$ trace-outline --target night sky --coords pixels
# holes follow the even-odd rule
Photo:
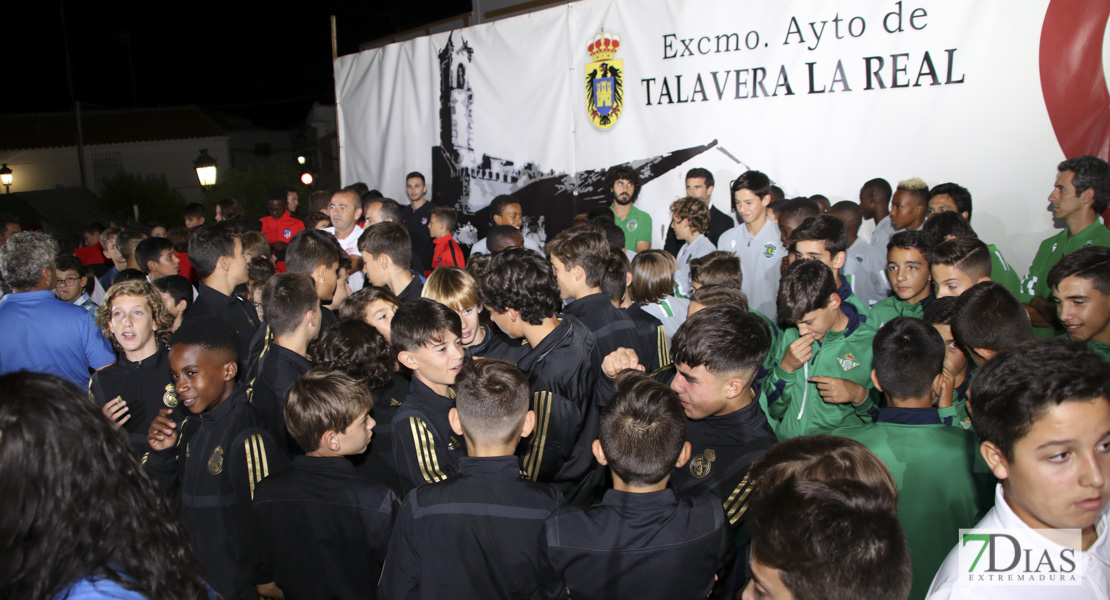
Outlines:
[[[357,52],[359,44],[471,10],[470,0],[407,0],[403,3],[370,1],[327,1],[246,3],[236,0],[216,2],[45,1],[29,7],[5,7],[0,13],[0,110],[3,114],[72,111],[74,97],[86,110],[185,105],[195,105],[251,120],[258,126],[281,128],[300,125],[313,102],[334,103],[329,15],[336,14],[340,55]],[[66,56],[68,38],[73,94],[67,80]]]

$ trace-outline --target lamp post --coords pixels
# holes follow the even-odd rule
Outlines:
[[[6,193],[10,193],[10,187],[13,181],[13,172],[5,163],[0,166],[0,184],[4,185],[6,189]]]
[[[206,189],[216,183],[217,173],[217,160],[208,155],[206,149],[201,149],[198,157],[193,163],[195,169],[201,186]]]

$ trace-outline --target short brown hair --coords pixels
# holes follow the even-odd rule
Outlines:
[[[705,307],[715,306],[725,304],[736,306],[748,312],[750,308],[747,296],[737,288],[721,285],[704,285],[700,288],[694,291],[690,298],[690,302],[699,304]]]
[[[657,249],[653,250],[649,249],[636,254],[631,263],[632,281],[628,291],[631,300],[640,304],[649,304],[659,302],[667,296],[672,294],[674,289],[674,276],[677,266],[675,259],[667,252]]]
[[[734,288],[738,290],[742,288],[742,282],[743,278],[740,259],[734,254],[730,252],[717,250],[709,253],[704,256],[690,260],[690,275],[691,281],[703,286],[708,285],[719,285]]]
[[[271,253],[271,249],[264,235],[256,231],[247,231],[240,235],[244,256],[249,260],[255,257],[262,257],[269,260]]]
[[[514,364],[493,358],[467,362],[460,371],[455,382],[456,404],[460,421],[468,437],[487,444],[508,444],[519,438],[523,422],[527,414],[531,395],[528,379]]]
[[[160,343],[165,344],[172,332],[174,318],[167,310],[161,299],[159,291],[149,282],[144,279],[122,281],[111,286],[106,292],[103,305],[96,309],[95,318],[96,323],[105,337],[110,340],[114,348],[119,352],[124,351],[108,328],[111,320],[112,302],[118,296],[135,296],[144,298],[150,309],[156,337]]]
[[[828,306],[831,296],[837,292],[837,287],[833,272],[825,263],[815,260],[798,260],[788,266],[781,278],[777,301],[777,307],[780,318],[789,323],[795,323],[811,312]]]
[[[452,207],[438,206],[430,210],[430,217],[442,222],[448,232],[452,231],[455,227],[457,223],[457,212]]]
[[[585,273],[587,287],[600,287],[609,261],[609,245],[604,233],[598,228],[591,226],[582,226],[563,231],[546,245],[547,255],[558,258],[568,270],[576,266],[582,267]]]
[[[702,200],[691,197],[685,197],[673,202],[670,206],[670,211],[674,216],[676,220],[687,219],[691,229],[699,233],[703,233],[708,230],[710,219],[710,212],[708,207]]]
[[[412,249],[410,236],[404,225],[386,221],[374,224],[365,229],[358,242],[358,248],[360,252],[365,252],[375,259],[384,254],[389,257],[395,266],[407,270],[409,269],[412,257]]]
[[[837,479],[853,479],[863,483],[873,490],[871,495],[882,499],[892,510],[896,510],[899,495],[896,483],[885,463],[876,455],[860,442],[848,438],[826,435],[811,435],[784,440],[771,447],[760,460],[751,467],[750,476],[756,487],[756,496],[792,478],[805,481],[825,482]]]
[[[288,394],[284,409],[284,419],[290,435],[305,452],[312,452],[319,449],[321,439],[327,431],[343,432],[353,424],[362,411],[373,408],[373,396],[365,386],[346,374],[314,367],[294,383]]]
[[[353,318],[359,320],[365,320],[365,310],[368,305],[376,300],[380,300],[390,303],[396,308],[400,308],[403,304],[392,291],[386,288],[368,285],[350,295],[339,307],[339,319]]]

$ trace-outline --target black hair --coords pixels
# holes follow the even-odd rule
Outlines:
[[[361,252],[366,252],[373,260],[384,254],[389,257],[395,267],[408,269],[412,259],[412,253],[411,238],[405,226],[399,222],[383,221],[367,227],[358,240],[358,247]]]
[[[1091,245],[1064,256],[1056,263],[1048,273],[1047,282],[1050,289],[1056,289],[1063,280],[1069,277],[1076,277],[1090,281],[1092,286],[1103,295],[1110,295],[1110,248],[1095,245]]]
[[[943,240],[950,236],[957,238],[978,238],[977,234],[963,215],[957,212],[947,211],[930,215],[919,231],[924,231],[932,234],[938,239]]]
[[[1096,400],[1106,402],[1110,399],[1110,369],[1082,343],[1049,338],[1006,349],[984,364],[972,380],[969,397],[973,415],[973,425],[980,440],[994,444],[1012,462],[1014,445],[1028,433],[1038,419],[1052,407],[1067,402]]]
[[[860,191],[867,194],[874,194],[878,196],[880,201],[888,205],[893,194],[893,190],[889,182],[882,178],[874,178],[864,183]]]
[[[491,220],[494,215],[499,215],[504,211],[507,206],[514,204],[523,206],[520,200],[514,196],[505,194],[494,197],[489,206],[489,212]]]
[[[538,325],[546,318],[553,316],[562,306],[555,276],[550,263],[538,254],[523,248],[507,248],[492,256],[484,273],[476,278],[479,283],[482,302],[490,310],[501,313],[511,308],[520,312],[522,319],[529,324]]]
[[[398,202],[389,198],[379,198],[370,200],[367,204],[371,204],[375,202],[380,203],[381,207],[379,213],[383,221],[388,221],[396,223],[402,223],[403,219],[403,213],[402,208]]]
[[[396,312],[390,326],[390,336],[395,352],[399,353],[403,351],[414,353],[424,346],[443,343],[445,331],[452,333],[457,337],[461,337],[461,321],[459,315],[452,309],[438,302],[425,298],[421,298],[404,304]]]
[[[520,230],[510,225],[495,225],[489,229],[487,237],[487,250],[492,254],[509,247],[519,247],[523,242],[523,235]],[[516,244],[519,240],[520,244]]]
[[[128,268],[118,272],[113,278],[110,285],[114,285],[122,282],[135,280],[136,281],[146,280],[146,275],[141,270]]]
[[[627,276],[631,268],[631,264],[622,248],[611,248],[609,264],[601,284],[601,290],[609,296],[610,300],[620,303],[624,297],[628,286],[628,280]]]
[[[597,227],[602,230],[610,247],[611,248],[623,250],[625,248],[626,238],[624,229],[611,220],[594,219],[589,224]]]
[[[707,371],[715,375],[755,374],[771,347],[771,336],[765,323],[757,316],[729,303],[705,308],[686,319],[674,335],[671,342],[672,357],[675,364],[684,364],[692,368],[704,365]]]
[[[408,179],[418,178],[423,184],[427,184],[424,176],[422,173],[414,171],[407,174],[405,179],[407,183]],[[361,184],[364,185],[366,184]]]
[[[1110,199],[1110,165],[1104,160],[1095,156],[1087,155],[1068,159],[1058,164],[1058,172],[1072,171],[1074,174],[1072,182],[1077,197],[1089,189],[1093,189],[1094,195],[1092,208],[1096,214],[1100,214],[1106,210]]]
[[[598,425],[598,437],[608,465],[612,472],[627,484],[634,486],[648,486],[657,484],[672,473],[686,441],[687,422],[681,403],[676,393],[667,386],[637,371],[627,370],[619,375],[615,383],[616,393],[601,410]]]
[[[607,193],[611,193],[615,183],[620,180],[626,180],[632,182],[634,189],[630,200],[634,203],[638,198],[641,188],[640,180],[635,170],[627,165],[617,165],[609,169],[606,174],[605,179],[604,188]]]
[[[79,277],[84,276],[83,270],[84,264],[81,259],[73,255],[63,255],[59,254],[55,259],[54,264],[54,270],[59,271],[72,270],[76,271]]]
[[[715,186],[715,181],[711,172],[704,168],[696,167],[691,169],[686,173],[685,180],[696,179],[703,179],[707,188]]]
[[[953,335],[961,345],[970,350],[978,348],[996,351],[1015,347],[1033,340],[1033,331],[1026,309],[1004,285],[990,280],[975,285],[960,295],[956,313],[951,322]]]
[[[790,239],[791,249],[800,241],[819,241],[824,243],[824,247],[833,258],[840,252],[846,252],[849,246],[849,239],[844,222],[834,216],[822,214],[814,217],[806,218],[792,233]]]
[[[202,316],[184,320],[182,324],[171,336],[169,340],[169,346],[182,345],[198,346],[211,351],[226,351],[231,359],[237,361],[239,353],[240,343],[238,334],[233,326],[225,319],[215,316]]]
[[[923,312],[923,320],[928,323],[935,325],[939,325],[950,324],[952,318],[955,316],[958,304],[958,297],[951,296],[937,298],[926,307]]]
[[[291,334],[301,325],[306,312],[311,311],[319,304],[315,284],[308,275],[288,272],[273,275],[262,289],[261,299],[263,312],[267,323],[276,336]]]
[[[940,243],[933,247],[926,256],[930,266],[937,265],[953,266],[974,280],[991,276],[992,264],[989,249],[985,243],[976,238],[964,237],[957,237]]]
[[[335,236],[322,230],[312,229],[304,229],[292,237],[288,244],[285,254],[287,272],[309,275],[320,266],[330,268],[333,263],[339,262],[341,257],[346,255]]]
[[[0,598],[56,598],[81,579],[102,577],[148,598],[187,599],[208,598],[208,592],[188,537],[166,499],[166,494],[140,464],[125,436],[116,431],[82,389],[56,376],[23,371],[0,376],[0,481],[4,481],[4,492],[0,497],[0,544],[5,550],[0,565]]]
[[[329,370],[342,372],[361,382],[370,390],[379,390],[385,388],[393,378],[396,357],[389,342],[372,326],[367,323],[360,317],[340,318],[322,330],[316,342],[314,354],[314,366]]]
[[[353,191],[359,199],[370,191],[369,187],[366,183],[359,181],[360,182],[355,182],[341,189],[346,190]],[[421,175],[421,179],[423,180],[423,176]],[[332,194],[329,194],[329,199]],[[415,174],[419,176],[419,173]]]
[[[893,400],[919,399],[930,396],[935,378],[942,372],[946,349],[942,338],[935,328],[921,320],[909,317],[898,317],[883,325],[874,337],[872,344],[875,374],[883,392]]]
[[[222,220],[236,223],[242,220],[245,212],[242,205],[238,201],[233,198],[224,198],[217,202],[216,207],[219,209]],[[281,189],[271,189],[266,197],[267,201],[274,200],[278,200],[285,201],[287,197],[285,191]]]
[[[227,222],[208,224],[195,228],[190,237],[188,245],[188,257],[191,264],[201,279],[207,278],[215,272],[219,259],[225,257],[232,258],[235,253],[235,242],[238,238],[231,224]]]
[[[912,231],[903,231],[895,233],[890,239],[887,245],[887,253],[896,248],[903,249],[916,249],[927,259],[930,250],[936,245],[935,238],[931,233],[921,230],[914,230]]]
[[[969,221],[972,214],[972,197],[968,189],[955,183],[949,182],[936,185],[929,191],[928,198],[930,200],[934,197],[940,195],[947,195],[951,197],[956,207],[956,212],[961,213],[966,212]]]
[[[157,289],[170,295],[174,302],[176,304],[183,300],[186,302],[186,310],[192,306],[193,300],[193,288],[191,283],[186,277],[179,275],[172,275],[156,279],[153,283]]]
[[[461,369],[454,384],[456,409],[466,437],[479,443],[507,445],[519,440],[522,426],[528,412],[531,395],[528,378],[512,363],[500,359],[488,358],[466,362]]]
[[[187,219],[190,218],[205,218],[205,208],[203,204],[194,202],[185,206],[183,210],[183,217]]]
[[[750,170],[741,174],[734,180],[730,183],[731,203],[735,203],[735,192],[746,189],[761,198],[771,193],[772,184],[770,178],[765,174],[759,171]]]
[[[780,318],[789,323],[795,323],[811,312],[827,307],[831,296],[837,293],[837,284],[831,268],[817,260],[798,260],[788,266],[782,275],[777,298],[777,310]]]
[[[908,596],[912,582],[911,556],[897,514],[863,482],[846,479],[836,479],[825,482],[805,481],[792,478],[762,493],[752,502],[747,521],[751,526],[752,560],[779,570],[782,583],[797,599],[823,598],[838,599],[901,600]],[[874,573],[882,571],[883,577],[875,577]]]
[[[149,237],[142,240],[135,246],[134,251],[135,260],[141,270],[146,274],[150,273],[148,262],[158,262],[163,252],[167,250],[174,252],[173,242],[167,238]]]
[[[83,231],[83,233],[94,233],[98,234],[102,233],[105,229],[104,225],[98,222],[93,222],[86,227]],[[0,227],[7,225],[5,224],[1,218],[0,221]]]

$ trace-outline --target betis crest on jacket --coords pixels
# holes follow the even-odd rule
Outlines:
[[[592,61],[585,66],[587,111],[593,125],[603,130],[610,128],[616,123],[623,107],[623,60],[614,59],[620,46],[620,37],[612,32],[607,32],[603,30],[588,43],[587,49]]]

